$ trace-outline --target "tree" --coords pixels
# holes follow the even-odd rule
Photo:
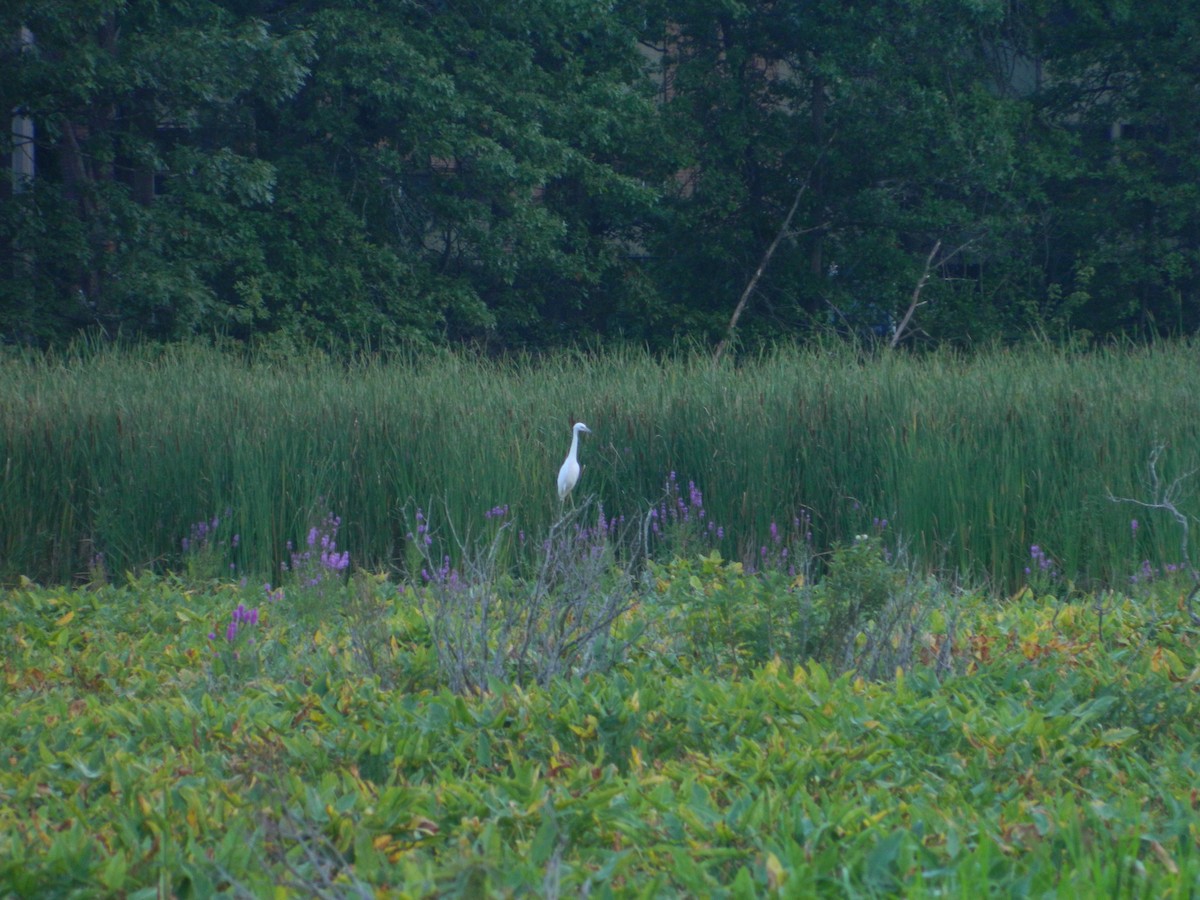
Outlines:
[[[138,4],[114,0],[52,0],[8,5],[0,22],[7,34],[26,26],[36,39],[31,51],[4,56],[0,77],[0,101],[35,121],[40,145],[38,176],[28,190],[5,198],[0,217],[7,249],[32,259],[27,272],[4,283],[0,320],[9,333],[29,340],[88,324],[170,336],[250,314],[222,302],[222,288],[256,260],[249,213],[270,203],[274,182],[273,168],[255,157],[256,108],[277,106],[295,94],[305,78],[310,40],[302,33],[275,35],[252,7],[234,12],[218,3]]]
[[[334,184],[361,219],[363,239],[393,256],[399,273],[389,302],[418,302],[428,315],[420,327],[461,339],[496,340],[505,345],[555,342],[590,329],[603,330],[607,310],[620,303],[622,274],[631,265],[621,243],[637,233],[653,206],[656,194],[644,174],[653,161],[628,149],[646,145],[655,113],[644,89],[631,27],[602,3],[542,0],[521,5],[520,13],[487,4],[386,3],[328,5],[311,18],[319,53],[312,80],[283,123],[287,141],[305,148],[293,154],[309,187],[315,180]]]
[[[1200,158],[1195,149],[1200,128],[1200,13],[1190,5],[1159,2],[1132,4],[1112,0],[1047,0],[1018,7],[1023,52],[1040,63],[1044,76],[1036,98],[1039,130],[1039,176],[1047,199],[1045,264],[1051,314],[1072,326],[1101,334],[1122,331],[1185,333],[1200,327]]]
[[[673,18],[663,26],[668,120],[689,161],[674,200],[675,223],[655,244],[663,279],[690,301],[675,317],[681,330],[713,336],[774,236],[801,184],[808,184],[788,242],[780,246],[751,303],[758,311],[741,321],[767,338],[830,323],[862,332],[886,332],[902,312],[935,242],[960,250],[925,292],[935,311],[920,324],[934,335],[1001,332],[1019,312],[1004,308],[1014,282],[1032,277],[1021,257],[1024,207],[1017,163],[1017,136],[1026,106],[1000,89],[989,50],[1003,24],[1001,8],[958,0],[783,4],[769,0],[736,4],[696,0],[671,4],[661,12]]]
[[[438,337],[545,343],[603,328],[628,293],[629,247],[654,206],[653,154],[646,154],[655,120],[629,23],[605,4],[575,0],[541,0],[523,5],[519,14],[486,5],[388,0],[374,3],[326,2],[295,8],[268,2],[203,2],[181,6],[83,0],[19,4],[0,23],[12,33],[24,23],[38,39],[30,59],[5,56],[0,98],[34,118],[48,159],[29,195],[5,198],[0,224],[10,252],[37,246],[31,297],[15,279],[4,283],[3,325],[28,340],[90,323],[168,338],[214,328],[242,337],[265,331],[355,342]]]

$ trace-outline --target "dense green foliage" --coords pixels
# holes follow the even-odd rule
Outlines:
[[[902,337],[966,343],[1045,333],[1191,333],[1200,323],[1200,176],[1195,148],[1200,15],[1188,5],[1117,0],[879,0],[863,4],[706,0],[531,0],[516,7],[412,0],[148,4],[117,0],[21,0],[0,9],[0,33],[13,40],[27,27],[32,43],[0,53],[0,105],[35,130],[35,177],[0,188],[0,340],[36,344],[58,343],[85,327],[168,338],[207,333],[360,346],[467,341],[502,350],[628,339],[661,348],[682,337],[702,343],[723,336],[736,302],[795,204],[795,214],[741,320],[738,337],[752,345],[830,328],[884,336],[902,317],[930,261],[916,316]]]
[[[55,583],[86,577],[98,553],[111,573],[178,566],[192,525],[218,517],[223,541],[241,540],[228,560],[250,576],[267,577],[328,511],[343,518],[340,541],[361,566],[386,570],[408,567],[415,508],[422,507],[439,530],[474,536],[487,527],[486,511],[503,505],[527,532],[542,531],[559,512],[553,477],[570,441],[568,413],[590,424],[581,446],[580,497],[596,496],[610,517],[639,518],[669,490],[690,504],[689,481],[701,492],[707,522],[724,530],[717,545],[727,557],[753,562],[775,524],[819,553],[887,521],[887,531],[930,571],[974,573],[1011,590],[1024,581],[1032,544],[1040,547],[1063,579],[1123,584],[1147,559],[1155,568],[1196,554],[1167,509],[1145,509],[1109,498],[1157,501],[1147,465],[1154,447],[1165,445],[1157,471],[1165,486],[1197,469],[1200,421],[1197,348],[1188,344],[1073,354],[1040,346],[962,357],[945,353],[917,358],[883,354],[867,363],[848,349],[785,351],[715,366],[704,356],[661,361],[642,353],[556,356],[536,361],[499,363],[456,355],[365,359],[352,365],[319,356],[251,359],[203,348],[114,350],[0,361],[0,574],[8,584],[22,575]],[[1183,477],[1175,496],[1179,512],[1193,516],[1195,482]]]
[[[1173,586],[1062,603],[1026,592],[1009,604],[928,585],[904,651],[880,682],[828,662],[794,665],[737,631],[711,628],[715,608],[726,604],[742,628],[762,605],[795,603],[795,587],[709,560],[677,558],[631,595],[634,605],[613,631],[632,640],[622,658],[601,672],[463,696],[446,691],[418,605],[429,588],[371,579],[326,584],[319,597],[295,580],[268,600],[258,589],[169,578],[65,592],[26,585],[0,593],[0,896],[529,896],[670,897],[1049,896],[1188,896],[1200,887],[1200,836],[1197,832],[1197,633]],[[898,575],[867,553],[847,558],[841,578]],[[877,633],[860,618],[856,646]]]

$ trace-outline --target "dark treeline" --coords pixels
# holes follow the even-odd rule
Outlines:
[[[768,263],[741,310],[736,337],[750,343],[835,329],[908,341],[994,342],[1029,333],[1180,334],[1200,327],[1200,7],[1161,0],[878,0],[854,4],[829,0],[527,0],[512,4],[450,0],[188,0],[21,0],[3,5],[0,106],[11,115],[9,172],[0,190],[0,342],[51,345],[86,329],[168,340],[198,334],[359,345],[464,341],[495,349],[540,348],[571,343],[721,341],[754,273]]]

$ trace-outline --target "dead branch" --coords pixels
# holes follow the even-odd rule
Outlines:
[[[1180,527],[1180,557],[1196,584],[1187,597],[1188,615],[1194,623],[1200,624],[1200,615],[1195,611],[1193,604],[1200,589],[1200,573],[1192,563],[1189,552],[1190,518],[1179,509],[1177,503],[1180,497],[1183,483],[1196,473],[1194,469],[1178,476],[1165,486],[1158,470],[1158,463],[1166,446],[1161,443],[1151,450],[1147,465],[1150,494],[1150,500],[1114,496],[1109,490],[1107,494],[1108,500],[1115,503],[1128,503],[1148,509],[1156,509],[1166,511]]]
[[[921,292],[929,280],[932,272],[934,260],[941,248],[941,242],[939,238],[935,243],[926,260],[923,271],[915,286],[911,296],[911,302],[901,321],[893,333],[889,346],[890,349],[894,349],[901,339],[916,309],[921,305],[920,298]]]
[[[729,322],[726,335],[718,344],[714,352],[714,364],[719,362],[728,343],[733,337],[739,319],[749,299],[782,239],[789,231],[792,220],[798,208],[801,199],[810,184],[807,177],[796,194],[792,204],[779,230],[764,254],[755,272],[742,293]]]
[[[800,201],[812,182],[813,176],[833,141],[835,135],[831,135],[797,191],[790,208],[780,228],[765,252],[756,270],[742,293],[730,319],[726,334],[716,346],[713,356],[714,365],[719,363],[727,345],[733,338],[739,318],[777,248],[785,236],[794,236],[828,228],[828,222],[795,232],[790,231],[791,223],[797,211]]]
[[[913,290],[908,308],[900,323],[896,328],[889,343],[889,349],[894,349],[903,337],[904,333],[917,309],[925,303],[920,300],[921,292],[928,282],[935,268],[942,266],[973,243],[974,239],[965,242],[944,256],[938,257],[942,244],[940,238],[935,243],[926,260],[923,271]]]

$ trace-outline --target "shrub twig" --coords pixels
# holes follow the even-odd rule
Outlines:
[[[453,568],[448,554],[437,561],[427,525],[419,521],[414,546],[423,565],[420,584],[416,586],[419,610],[429,630],[439,666],[451,689],[462,694],[487,691],[490,682],[544,685],[556,676],[569,672],[584,673],[603,667],[612,650],[608,643],[612,624],[630,608],[633,589],[630,561],[617,565],[617,549],[626,545],[636,554],[638,543],[627,539],[641,530],[640,521],[619,526],[604,519],[603,508],[591,498],[564,510],[541,542],[533,542],[534,564],[528,577],[506,561],[503,552],[514,524],[506,520],[486,544],[461,538],[450,528],[459,562]]]

